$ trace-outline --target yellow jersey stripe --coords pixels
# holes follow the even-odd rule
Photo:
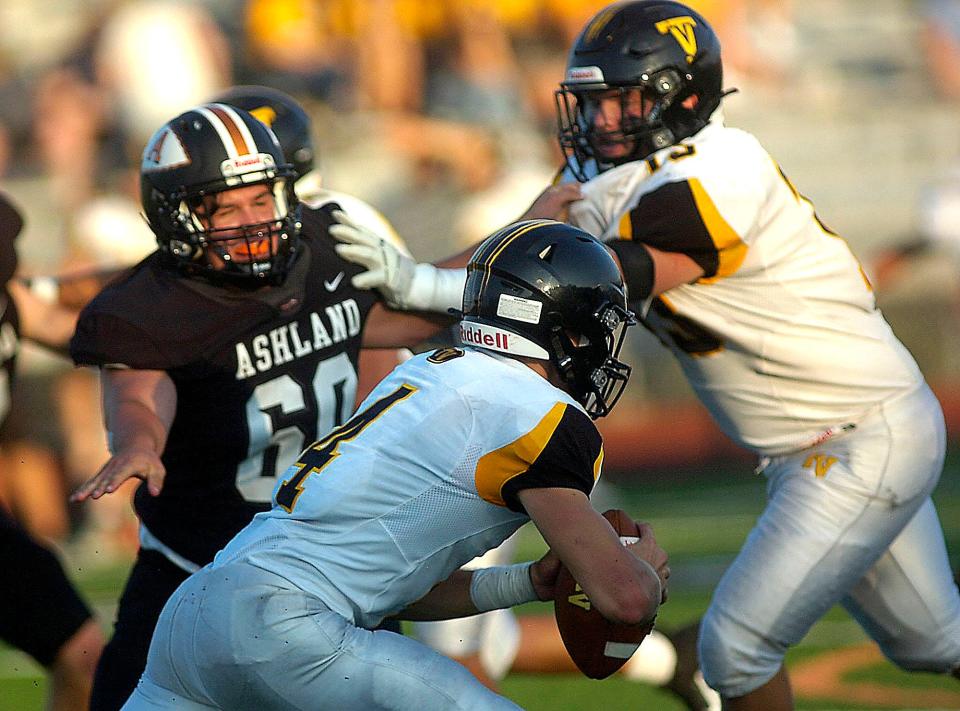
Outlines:
[[[699,214],[717,250],[718,260],[717,270],[714,276],[700,279],[699,283],[712,283],[737,271],[744,261],[748,248],[746,244],[721,215],[718,209],[698,179],[690,178],[688,182]]]
[[[632,241],[634,237],[633,234],[631,212],[627,211],[620,219],[617,232],[618,236],[618,239],[626,241]]]
[[[476,465],[475,484],[478,493],[483,500],[499,506],[507,505],[501,495],[503,486],[510,480],[527,471],[545,449],[562,419],[567,408],[566,404],[557,402],[532,430],[510,443],[481,457]]]

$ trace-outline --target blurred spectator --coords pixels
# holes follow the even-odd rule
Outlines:
[[[114,102],[114,108],[130,141],[131,157],[138,156],[153,130],[171,115],[202,102],[208,97],[232,83],[232,68],[229,46],[222,32],[209,13],[198,4],[174,0],[121,0],[106,20],[95,51],[95,64],[98,81]]]
[[[750,83],[751,89],[760,87],[776,90],[782,90],[784,81],[791,73],[797,50],[797,39],[793,19],[793,0],[689,0],[686,4],[703,15],[712,25],[720,39],[724,54],[725,86],[733,86]]]
[[[245,52],[248,69],[256,74],[255,81],[295,94],[306,93],[341,105],[347,102],[341,94],[347,93],[349,81],[352,77],[351,56],[352,44],[343,32],[342,3],[332,2],[319,3],[308,0],[248,0],[244,13]]]
[[[518,80],[520,73],[518,63],[506,28],[499,20],[492,6],[464,2],[455,5],[450,12],[450,32],[444,35],[443,40],[435,43],[435,51],[430,66],[434,68],[428,79],[424,110],[431,116],[504,128],[509,128],[524,115],[524,98]]]
[[[34,136],[44,171],[48,177],[51,196],[56,205],[69,211],[78,208],[93,195],[98,174],[99,137],[107,120],[101,94],[75,71],[68,69],[52,70],[40,79],[34,95]]]
[[[31,134],[36,113],[31,97],[33,89],[47,72],[55,70],[83,43],[92,19],[101,7],[111,0],[58,0],[55,12],[51,12],[51,3],[46,0],[19,0],[15,2],[0,3],[0,175],[23,174],[30,158]]]
[[[934,254],[937,258],[946,257],[951,265],[960,264],[960,165],[924,187],[918,200],[916,211],[916,233],[906,236],[880,251],[873,260],[870,277],[879,292],[890,291],[898,287],[905,278],[915,272],[923,260]],[[952,278],[949,287],[952,293],[960,297],[960,287]]]
[[[948,172],[938,181],[926,187],[920,197],[917,212],[919,238],[931,246],[940,247],[950,254],[955,259],[960,261],[960,164]]]
[[[500,134],[498,148],[490,153],[491,163],[488,167],[494,178],[465,197],[460,206],[455,223],[456,244],[450,244],[450,250],[475,244],[501,227],[519,218],[556,173],[559,162],[554,160],[553,143],[548,144],[539,132],[518,125],[513,132],[506,131]]]
[[[920,8],[921,20],[921,38],[924,55],[936,91],[944,98],[953,100],[960,98],[960,4],[955,0],[923,0]]]
[[[416,112],[422,110],[424,89],[425,59],[420,35],[416,31],[424,14],[432,9],[429,2],[420,7],[400,0],[367,0],[361,6],[364,10],[357,23],[355,40],[357,73],[355,77],[359,108],[393,112]]]

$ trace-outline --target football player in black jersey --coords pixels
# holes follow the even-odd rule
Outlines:
[[[382,303],[377,292],[355,288],[351,279],[362,270],[338,256],[329,233],[336,203],[314,209],[298,204],[293,187],[296,174],[269,128],[244,110],[217,103],[195,107],[165,124],[146,145],[141,168],[142,205],[159,244],[157,251],[102,291],[82,312],[70,349],[76,364],[100,366],[112,459],[72,495],[75,501],[101,497],[133,476],[144,480],[134,499],[141,522],[141,549],[121,599],[113,636],[98,667],[91,708],[118,709],[135,686],[144,665],[154,622],[167,598],[189,573],[203,566],[256,512],[268,509],[275,479],[309,443],[349,418],[354,404],[360,346],[392,348],[417,345],[450,319],[391,310]]]
[[[236,85],[210,99],[210,103],[224,103],[247,111],[270,127],[276,136],[287,162],[293,166],[297,174],[295,191],[300,202],[316,209],[328,203],[335,203],[353,220],[404,253],[408,251],[403,240],[386,218],[373,206],[353,195],[331,189],[325,185],[319,166],[319,152],[314,142],[311,117],[295,98],[274,88],[258,85]],[[411,355],[409,350],[372,349],[364,348],[360,353],[358,368],[357,404],[400,362]]]
[[[29,654],[49,671],[47,708],[57,711],[69,711],[86,707],[95,664],[104,643],[103,635],[90,610],[77,593],[54,554],[32,537],[0,506],[0,560],[8,571],[0,588],[0,638]],[[15,363],[21,335],[50,346],[64,345],[72,332],[75,315],[53,308],[38,299],[21,283],[12,279],[17,263],[14,241],[23,226],[21,215],[0,192],[0,422],[8,413]]]

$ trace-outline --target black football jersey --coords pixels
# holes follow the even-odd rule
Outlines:
[[[328,230],[336,204],[303,212],[302,249],[282,286],[252,291],[223,287],[184,277],[162,266],[154,253],[127,276],[104,289],[82,312],[70,350],[76,364],[165,370],[175,384],[178,398],[175,417],[162,458],[167,473],[161,494],[154,498],[143,485],[136,493],[135,508],[147,530],[176,553],[202,566],[258,511],[267,510],[275,480],[306,446],[349,418],[355,401],[358,358],[364,321],[378,297],[376,292],[352,288],[351,277],[363,269],[338,257]]]

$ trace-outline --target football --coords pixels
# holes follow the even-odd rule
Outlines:
[[[589,599],[565,566],[561,564],[556,583],[554,604],[556,621],[563,642],[571,658],[583,674],[592,679],[603,679],[614,673],[627,662],[653,628],[653,623],[633,625],[616,624],[605,619],[591,604]],[[639,539],[639,532],[636,524],[628,514],[617,508],[603,514],[625,544],[635,542]]]

